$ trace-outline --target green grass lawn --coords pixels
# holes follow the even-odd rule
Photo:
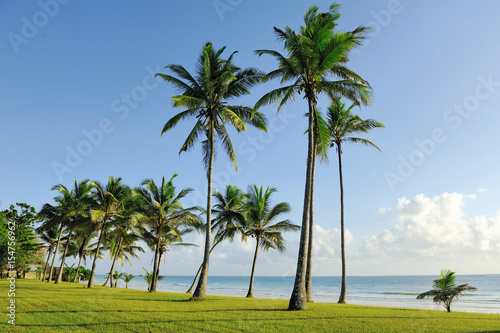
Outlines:
[[[0,332],[52,332],[56,331],[81,332],[277,332],[285,333],[290,332],[500,332],[500,315],[496,315],[390,308],[314,303],[308,305],[307,311],[287,312],[288,300],[252,299],[229,297],[210,296],[204,301],[192,302],[188,301],[190,295],[160,292],[152,294],[145,291],[97,286],[90,290],[80,284],[64,283],[60,285],[49,284],[31,280],[17,280],[15,294],[16,314],[15,327],[8,324],[7,308],[10,297],[8,297],[8,281],[0,280],[0,296],[2,311],[2,319],[0,325]]]

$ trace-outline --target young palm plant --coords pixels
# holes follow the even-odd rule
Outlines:
[[[375,128],[385,127],[384,125],[371,119],[362,120],[358,115],[351,114],[351,110],[359,104],[353,103],[349,108],[345,109],[345,105],[337,99],[333,104],[329,106],[327,113],[327,126],[330,137],[330,147],[336,147],[338,159],[340,184],[341,226],[341,256],[342,268],[341,291],[338,303],[345,303],[346,293],[346,269],[345,246],[344,200],[344,192],[342,166],[342,143],[357,143],[371,146],[381,151],[373,142],[367,139],[351,136],[361,132],[366,133]]]
[[[172,180],[178,175],[174,174],[171,179],[167,182],[163,176],[162,181],[159,188],[152,179],[147,179],[143,181],[140,187],[134,189],[134,201],[135,201],[138,223],[141,229],[142,236],[148,245],[155,251],[152,280],[150,284],[150,292],[155,292],[158,273],[160,250],[160,244],[162,237],[168,234],[181,234],[179,227],[200,222],[198,217],[193,212],[200,211],[200,207],[194,207],[184,208],[180,200],[193,191],[191,188],[182,189],[178,194]]]
[[[216,190],[213,195],[216,201],[215,205],[213,206],[212,213],[216,215],[216,217],[213,221],[212,226],[212,233],[215,233],[214,239],[209,254],[211,254],[217,245],[228,238],[232,242],[236,234],[241,232],[244,221],[244,204],[247,196],[239,187],[232,185],[226,185],[224,194]],[[192,293],[203,266],[200,265],[192,284],[186,293]],[[203,229],[206,229],[203,224]]]
[[[417,299],[424,299],[426,298],[431,299],[437,304],[443,303],[444,307],[446,308],[447,312],[451,312],[451,304],[454,300],[459,298],[463,293],[467,291],[472,292],[477,290],[477,288],[473,287],[468,284],[464,284],[456,286],[454,273],[447,269],[443,269],[440,274],[440,278],[433,281],[435,289],[425,292],[417,296]]]
[[[140,275],[143,277],[144,277],[148,285],[148,292],[151,288],[151,286],[153,279],[153,277],[154,275],[152,271],[151,272],[147,270],[143,267],[142,267],[145,272],[145,275]],[[155,278],[157,278],[157,281],[163,280],[166,277],[159,275]]]
[[[336,21],[340,16],[338,11],[339,5],[333,3],[327,13],[318,13],[318,6],[311,6],[304,15],[304,23],[298,34],[288,26],[283,30],[274,27],[278,40],[283,41],[288,57],[274,50],[256,50],[259,56],[265,54],[275,57],[279,63],[279,68],[267,74],[270,79],[279,78],[282,84],[287,83],[291,84],[274,90],[264,95],[256,104],[256,109],[263,105],[274,103],[278,103],[278,111],[286,103],[294,99],[295,95],[303,93],[308,103],[308,146],[306,176],[301,234],[295,282],[288,309],[293,310],[303,310],[307,308],[306,277],[310,225],[311,194],[315,141],[315,125],[319,120],[317,106],[317,99],[320,94],[325,93],[331,98],[343,96],[353,101],[358,101],[364,104],[369,104],[371,100],[369,84],[356,73],[347,68],[345,64],[349,61],[348,54],[355,46],[359,45],[364,37],[363,34],[368,28],[361,26],[349,32],[335,32]],[[329,137],[324,135],[319,138],[325,145]],[[331,81],[332,77],[339,79]]]
[[[251,185],[248,189],[248,199],[245,205],[245,221],[243,237],[245,239],[249,237],[255,238],[256,244],[251,273],[249,289],[246,297],[253,298],[253,291],[254,277],[257,258],[259,248],[265,251],[271,249],[275,249],[281,252],[285,252],[285,241],[282,236],[282,232],[300,230],[299,226],[291,223],[288,219],[273,223],[282,215],[290,212],[291,208],[289,204],[285,202],[281,202],[271,207],[271,195],[277,191],[275,188],[267,187],[265,191],[262,186],[260,188],[255,185]]]
[[[187,118],[196,118],[195,124],[178,153],[192,149],[200,135],[206,138],[202,141],[203,163],[207,172],[207,187],[206,232],[202,272],[192,298],[205,298],[206,292],[211,238],[212,182],[213,165],[215,157],[215,143],[217,138],[237,170],[236,156],[228,133],[225,125],[230,125],[235,128],[237,132],[246,131],[246,124],[250,124],[259,129],[266,130],[266,124],[265,117],[259,112],[254,113],[250,107],[229,103],[228,100],[249,94],[249,89],[265,79],[263,73],[253,68],[241,69],[233,63],[234,51],[227,60],[220,57],[226,48],[214,49],[211,43],[207,43],[203,49],[198,61],[195,76],[191,75],[182,65],[170,65],[165,67],[178,77],[160,73],[156,74],[176,87],[181,94],[172,97],[173,106],[185,108],[185,110],[172,117],[163,127],[162,134],[174,128],[180,120]]]
[[[132,274],[128,274],[124,273],[123,278],[123,279],[126,284],[126,289],[128,289],[128,283],[130,283],[130,282],[135,276]]]

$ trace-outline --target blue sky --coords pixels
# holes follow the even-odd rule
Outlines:
[[[28,2],[9,1],[0,3],[0,152],[0,190],[1,210],[16,202],[25,202],[39,209],[57,194],[49,189],[60,182],[70,187],[75,179],[107,180],[108,175],[119,176],[130,186],[138,186],[143,179],[179,174],[175,182],[179,188],[191,187],[196,190],[184,205],[204,205],[205,180],[199,148],[179,156],[178,151],[192,124],[186,122],[160,138],[162,126],[175,113],[169,101],[175,90],[152,76],[169,64],[180,64],[192,71],[203,45],[209,40],[217,47],[227,46],[225,56],[238,49],[235,61],[240,67],[255,67],[268,72],[277,66],[273,58],[253,54],[256,49],[283,50],[273,33],[273,26],[298,28],[306,9],[315,3],[325,12],[330,1],[219,1],[119,2],[43,0]],[[373,27],[364,45],[351,54],[350,66],[373,86],[374,105],[356,110],[364,118],[374,118],[387,126],[366,135],[380,147],[383,153],[360,146],[345,146],[343,157],[345,189],[346,226],[349,231],[348,274],[361,275],[405,274],[435,274],[444,266],[460,273],[500,273],[497,262],[500,251],[500,182],[498,177],[500,106],[500,47],[497,22],[500,3],[493,1],[430,1],[391,0],[343,2],[338,30],[350,30],[362,24]],[[227,182],[244,188],[253,183],[278,188],[274,200],[290,202],[294,211],[287,217],[299,225],[301,221],[306,151],[306,105],[300,96],[277,116],[275,105],[262,109],[272,124],[267,135],[253,130],[240,134],[231,132],[240,170],[235,174],[222,153],[216,161],[214,175],[218,189]],[[339,275],[339,192],[337,163],[332,150],[330,165],[318,165],[315,204],[316,232],[315,273],[319,275]],[[250,240],[247,244],[225,244],[212,256],[211,275],[249,275],[253,246]],[[256,275],[293,275],[299,234],[287,234],[288,253],[260,253]],[[165,274],[192,275],[201,261],[201,248],[169,251]],[[253,105],[264,93],[279,86],[275,81],[254,88],[240,103]],[[150,252],[131,268],[126,265],[123,271],[138,273],[150,265]],[[98,273],[105,273],[110,261],[99,263]],[[201,245],[203,237],[194,235],[187,239]],[[329,102],[321,97],[318,106],[325,110]]]

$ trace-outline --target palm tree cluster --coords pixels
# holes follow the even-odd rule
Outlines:
[[[165,67],[172,74],[156,74],[177,88],[179,94],[171,97],[173,107],[181,107],[185,109],[174,116],[164,125],[162,134],[172,129],[182,120],[195,117],[195,124],[178,153],[192,149],[198,139],[202,139],[203,162],[207,171],[207,196],[204,259],[200,269],[200,278],[192,298],[203,298],[206,293],[207,274],[210,254],[217,242],[217,235],[211,246],[212,182],[213,164],[215,156],[216,140],[221,145],[237,169],[236,157],[225,124],[231,125],[239,132],[246,130],[246,123],[266,132],[266,119],[259,109],[265,105],[277,104],[277,112],[287,103],[293,101],[296,95],[302,95],[307,100],[308,142],[306,176],[300,241],[295,282],[288,310],[304,310],[311,299],[311,291],[313,232],[313,197],[316,159],[328,161],[328,148],[336,147],[338,155],[341,199],[341,236],[342,282],[339,303],[345,303],[346,283],[343,188],[341,157],[343,142],[360,143],[376,147],[371,141],[353,136],[356,132],[365,132],[384,125],[371,119],[365,120],[350,112],[354,106],[371,104],[371,86],[361,76],[347,67],[350,52],[362,42],[369,27],[360,26],[351,31],[344,32],[336,30],[340,4],[332,4],[327,13],[320,13],[317,6],[310,7],[304,15],[304,23],[297,32],[288,26],[283,29],[273,28],[278,40],[284,43],[285,54],[272,50],[256,50],[257,56],[270,55],[278,61],[278,68],[266,74],[254,68],[241,69],[233,64],[234,51],[227,59],[221,57],[226,47],[216,50],[210,42],[206,44],[198,60],[194,76],[181,65],[169,65]],[[230,100],[249,93],[248,89],[259,83],[278,78],[283,86],[269,92],[259,99],[253,108],[237,105]],[[326,117],[319,111],[318,104],[320,95],[326,95],[330,103]],[[341,98],[349,100],[353,103],[347,110]]]
[[[185,208],[179,200],[192,190],[184,189],[177,194],[173,181],[175,175],[166,183],[164,177],[159,188],[152,179],[145,179],[139,188],[132,189],[123,183],[121,178],[109,177],[108,182],[104,185],[97,181],[84,180],[80,182],[75,181],[74,188],[70,190],[62,185],[53,186],[53,190],[57,190],[60,194],[54,198],[56,205],[45,204],[38,216],[42,223],[37,230],[40,239],[45,245],[47,256],[45,268],[43,272],[42,280],[52,281],[57,253],[61,254],[60,268],[54,283],[60,283],[63,279],[76,281],[80,277],[85,275],[80,273],[82,258],[85,264],[88,256],[92,258],[92,266],[88,279],[88,288],[94,287],[96,263],[98,259],[103,259],[103,252],[108,250],[112,262],[105,285],[109,281],[110,287],[116,287],[117,280],[121,275],[115,275],[114,267],[117,261],[123,266],[125,260],[131,263],[131,257],[139,258],[138,252],[144,252],[143,248],[137,244],[141,239],[156,253],[154,266],[155,278],[157,278],[161,256],[172,244],[183,244],[182,236],[193,229],[190,225],[200,223],[200,218],[192,212],[201,209],[197,207]],[[79,257],[77,268],[65,266],[65,260],[68,256]],[[49,259],[52,255],[52,265],[48,268]],[[61,252],[60,247],[65,247]]]
[[[194,149],[197,142],[201,141],[202,160],[207,176],[206,208],[194,207],[184,208],[180,201],[193,190],[188,188],[177,192],[173,182],[175,175],[167,182],[164,177],[158,186],[152,179],[145,179],[139,187],[133,189],[123,184],[120,178],[110,177],[106,185],[87,180],[77,183],[71,191],[60,185],[53,187],[61,193],[55,199],[57,206],[46,205],[40,213],[44,221],[39,230],[47,246],[47,264],[52,253],[52,266],[60,246],[64,247],[61,268],[67,255],[79,255],[79,263],[88,256],[94,257],[88,287],[93,287],[97,259],[102,258],[102,250],[108,250],[113,261],[107,277],[112,287],[115,262],[129,260],[143,250],[136,245],[140,238],[154,251],[153,270],[145,275],[150,292],[156,291],[162,259],[171,246],[190,246],[181,239],[186,234],[195,230],[205,232],[203,261],[188,292],[193,293],[193,299],[205,298],[210,255],[216,246],[226,239],[233,241],[237,234],[244,241],[254,237],[256,243],[249,288],[247,296],[252,297],[256,261],[259,250],[277,249],[284,252],[285,246],[282,232],[301,230],[295,281],[288,310],[304,310],[311,299],[311,279],[312,275],[314,186],[316,161],[328,162],[328,149],[336,147],[340,184],[340,206],[342,281],[339,303],[345,303],[346,283],[344,200],[342,162],[343,143],[359,143],[378,148],[371,140],[357,137],[357,133],[365,133],[384,125],[371,119],[364,120],[352,112],[353,107],[372,104],[371,87],[365,79],[347,67],[350,52],[361,44],[369,28],[362,26],[346,32],[337,30],[337,21],[340,17],[339,4],[332,4],[327,12],[321,13],[317,6],[309,7],[304,16],[304,23],[297,32],[288,26],[283,29],[274,28],[277,39],[284,44],[284,53],[273,50],[255,50],[258,56],[270,56],[277,60],[278,67],[267,74],[255,68],[240,68],[234,63],[235,52],[224,58],[225,47],[218,49],[210,43],[205,44],[200,54],[193,75],[182,65],[171,64],[165,67],[167,72],[155,74],[177,88],[177,94],[171,97],[173,107],[183,109],[164,124],[161,134],[169,132],[181,121],[192,119],[194,124],[178,153]],[[248,125],[267,132],[267,121],[260,108],[275,103],[278,111],[301,94],[307,102],[306,114],[308,121],[306,130],[308,141],[305,183],[301,226],[294,225],[286,219],[276,222],[292,208],[286,203],[270,204],[270,197],[277,189],[251,185],[246,193],[237,187],[226,184],[225,194],[213,189],[212,178],[217,151],[220,146],[237,170],[236,155],[227,128],[233,128],[239,133],[247,130]],[[259,99],[253,107],[237,104],[234,99],[250,94],[250,88],[272,79],[279,79],[282,86],[267,93]],[[328,99],[325,115],[320,111],[321,95]],[[53,272],[52,267],[45,274],[51,281]],[[352,102],[348,108],[342,99]],[[205,214],[205,222],[200,218],[199,214]],[[60,280],[60,271],[56,283]]]

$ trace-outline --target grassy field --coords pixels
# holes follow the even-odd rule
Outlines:
[[[156,332],[335,332],[500,332],[500,315],[495,315],[404,309],[316,303],[309,305],[307,311],[293,312],[286,311],[288,302],[284,300],[252,299],[212,296],[203,301],[195,302],[188,301],[190,295],[159,292],[153,295],[145,291],[97,286],[93,289],[87,289],[82,285],[67,283],[59,285],[49,284],[31,280],[17,280],[15,294],[16,315],[15,326],[8,324],[7,307],[11,298],[8,295],[9,285],[7,280],[0,280],[0,296],[2,311],[2,320],[0,324],[0,332]]]

